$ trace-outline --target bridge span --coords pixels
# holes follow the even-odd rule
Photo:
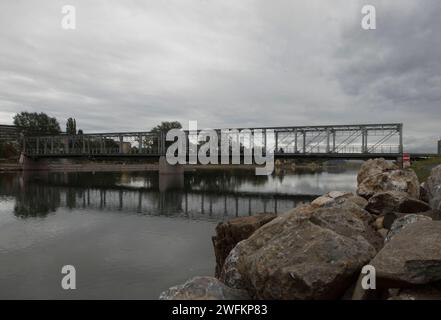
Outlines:
[[[403,155],[403,124],[399,123],[387,124],[328,125],[320,126],[297,126],[220,129],[215,129],[219,140],[226,135],[230,149],[234,151],[233,144],[239,144],[239,152],[242,156],[247,148],[246,140],[235,132],[241,133],[245,130],[255,131],[260,129],[263,133],[263,142],[262,149],[274,154],[275,158],[359,159],[365,159],[379,157],[390,159],[397,159]],[[138,157],[160,157],[165,155],[167,146],[173,142],[166,141],[166,132],[118,132],[69,135],[65,134],[56,135],[28,136],[23,137],[24,155],[33,158],[68,158],[72,157],[103,158]],[[185,131],[188,147],[192,144],[198,148],[201,144],[197,137],[200,131]]]

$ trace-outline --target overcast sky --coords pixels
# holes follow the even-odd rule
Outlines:
[[[233,0],[41,0],[37,1],[1,0],[0,5],[0,124],[10,124],[15,113],[22,111],[45,112],[58,118],[63,128],[68,117],[76,117],[77,127],[87,132],[148,130],[160,121],[179,120],[186,126],[189,120],[198,120],[200,127],[227,127],[404,122],[406,150],[436,152],[436,141],[441,135],[441,1],[437,0],[307,0],[303,1]],[[375,5],[377,12],[377,30],[366,31],[361,28],[361,9],[364,4]],[[67,4],[76,6],[77,30],[61,29],[61,7]]]

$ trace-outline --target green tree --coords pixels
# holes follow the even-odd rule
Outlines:
[[[181,129],[182,127],[181,123],[177,121],[171,121],[173,122],[165,121],[162,122],[150,131],[156,135],[151,135],[143,138],[142,149],[140,152],[145,153],[154,153],[158,152],[158,145],[159,133],[162,131],[165,135],[169,130],[174,129]],[[167,142],[165,147],[167,147],[173,142]]]
[[[76,128],[76,120],[73,118],[68,118],[66,124],[66,133],[69,135],[75,135],[77,133]]]
[[[171,121],[173,122],[166,121],[164,121],[160,124],[154,127],[151,131],[157,133],[158,133],[161,131],[165,132],[166,134],[169,130],[174,129],[181,129],[182,127],[181,123],[177,121]]]
[[[164,138],[165,140],[165,136],[169,130],[176,129],[182,129],[182,126],[180,122],[176,121],[168,122],[170,121],[164,121],[160,124],[154,127],[151,131],[158,134],[162,131],[164,134]],[[174,142],[168,141],[166,141],[165,143],[165,147],[167,148]],[[155,141],[153,148],[157,148],[157,142]]]
[[[49,134],[59,134],[61,131],[60,126],[56,118],[50,117],[44,113],[40,113],[32,112],[34,113],[26,112],[20,112],[15,115],[13,119],[13,124],[22,128],[26,134],[40,135]]]

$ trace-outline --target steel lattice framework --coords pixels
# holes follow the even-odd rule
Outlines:
[[[259,131],[264,131],[262,148],[278,157],[366,158],[378,156],[394,158],[403,154],[403,125],[399,123],[391,124],[334,125],[314,126],[260,127],[254,128],[235,128],[240,132],[247,130],[252,132]],[[115,133],[99,133],[75,135],[62,134],[53,136],[27,136],[23,138],[25,155],[35,157],[76,157],[80,156],[99,157],[135,156],[154,157],[165,155],[167,145],[165,132],[117,132]],[[194,132],[184,131],[187,137],[187,146],[192,143],[191,136],[202,131]],[[221,129],[216,129],[220,141],[221,135],[228,131]],[[246,144],[241,149],[242,154]]]

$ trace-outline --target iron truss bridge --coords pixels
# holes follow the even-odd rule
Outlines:
[[[242,156],[247,147],[246,135],[241,136],[245,129],[252,132],[263,131],[261,148],[279,158],[322,158],[363,159],[375,157],[382,157],[394,160],[403,154],[403,125],[399,123],[391,124],[335,125],[243,128],[231,129],[229,133],[223,129],[215,129],[219,142],[226,134],[231,155],[236,149]],[[36,158],[47,157],[93,157],[158,157],[166,154],[166,148],[173,142],[166,142],[166,132],[118,132],[114,133],[99,133],[75,135],[62,134],[53,136],[27,136],[23,138],[24,150],[25,155]],[[192,144],[198,146],[204,144],[197,140],[197,135],[202,131],[184,131],[187,139],[187,147]],[[231,148],[234,143],[239,143],[239,149]],[[233,133],[234,130],[240,131],[239,135]]]

